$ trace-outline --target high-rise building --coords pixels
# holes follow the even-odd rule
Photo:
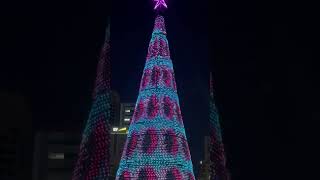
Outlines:
[[[135,103],[120,103],[120,99],[119,95],[114,97],[117,98],[111,106],[120,107],[119,112],[118,110],[114,111],[117,112],[115,116],[115,120],[111,125],[111,135],[110,154],[110,158],[111,178],[115,179],[116,172],[120,161],[124,146],[127,136],[130,120],[133,114],[134,104]],[[111,108],[114,109],[118,109],[116,108]]]
[[[115,120],[111,125],[111,142],[110,155],[111,161],[110,159],[111,176],[114,180],[116,173],[120,161],[124,146],[126,140],[131,118],[132,118],[134,109],[134,103],[120,103],[120,101],[118,101],[119,96],[115,96],[117,99],[112,105],[116,107],[120,107],[120,111],[116,110],[115,112],[119,112],[115,114]],[[116,108],[111,108],[114,109],[118,109]]]
[[[62,132],[40,132],[36,133],[34,142],[33,175],[33,180],[70,180],[71,178],[73,168],[76,162],[77,155],[79,151],[79,144],[81,140],[81,134],[80,130],[75,131],[74,129],[66,129]],[[120,106],[121,106],[119,94],[115,91],[112,91],[112,107],[111,118],[113,121],[111,128],[110,154],[110,166],[111,170],[110,179],[114,179],[120,161],[121,155],[126,138],[126,134],[127,128],[124,132],[122,126],[119,126],[120,122]],[[15,141],[12,141],[12,144],[15,144]]]
[[[126,141],[128,129],[127,127],[122,127],[117,125],[113,125],[115,126],[112,126],[111,134],[110,149],[110,177],[113,179],[115,179],[117,168],[118,168],[121,157],[123,151],[124,145]]]
[[[70,180],[72,176],[72,171],[74,167],[79,149],[80,137],[81,133],[76,131],[74,132],[40,132],[36,133],[35,140],[33,164],[33,180]]]
[[[116,179],[122,180],[141,179],[165,179],[190,180],[194,179],[193,167],[190,154],[182,118],[176,86],[172,61],[171,61],[164,20],[163,16],[156,16],[155,23],[149,47],[145,66],[142,77],[138,98],[135,106],[134,115],[131,121],[127,138],[117,174]]]
[[[110,114],[111,112],[110,124],[113,125],[119,126],[119,121],[121,112],[120,108],[121,109],[120,95],[119,94],[117,91],[112,90],[111,95],[112,95],[111,98],[111,110]]]
[[[110,164],[111,172],[110,177],[113,179],[115,179],[117,168],[118,168],[121,157],[121,156],[126,139],[127,138],[125,133],[117,132],[111,134],[111,139],[110,156],[111,156],[110,160]]]
[[[129,127],[132,116],[133,116],[135,105],[134,103],[121,103],[120,114],[120,126],[125,126]]]

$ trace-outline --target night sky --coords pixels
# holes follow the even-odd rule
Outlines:
[[[202,140],[207,131],[208,110],[207,106],[209,71],[213,71],[216,103],[220,112],[224,141],[226,146],[228,165],[234,180],[311,179],[312,170],[308,161],[312,159],[310,147],[315,143],[308,137],[315,137],[315,131],[307,130],[311,121],[316,121],[320,119],[318,100],[315,95],[319,90],[315,62],[316,49],[314,45],[316,28],[315,11],[309,6],[293,2],[265,2],[227,0],[210,2],[185,0],[170,0],[168,4],[169,8],[165,14],[169,44],[175,72],[182,113],[194,163],[198,163],[202,156]],[[40,130],[57,130],[82,129],[87,118],[91,103],[91,97],[99,52],[104,41],[107,16],[111,14],[112,66],[112,88],[120,93],[121,101],[135,102],[155,17],[150,0],[118,0],[111,3],[103,0],[97,1],[69,1],[13,2],[4,8],[8,11],[2,11],[1,30],[1,39],[2,45],[0,72],[0,93],[7,94],[8,98],[22,95],[26,101],[32,117],[33,132]],[[0,118],[3,124],[7,118]]]

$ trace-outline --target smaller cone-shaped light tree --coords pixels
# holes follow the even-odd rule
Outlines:
[[[136,104],[133,117],[130,125],[126,143],[124,149],[117,174],[116,180],[194,180],[193,168],[182,118],[180,108],[172,62],[170,56],[168,42],[166,36],[165,24],[163,16],[157,16],[155,22],[151,40],[149,46],[148,52],[140,86],[139,95]]]
[[[109,125],[111,105],[110,73],[110,44],[108,38],[107,38],[101,52],[99,61],[97,67],[97,75],[95,84],[95,88],[93,92],[93,102],[87,123],[84,130],[80,147],[79,155],[73,175],[72,180],[107,180],[110,173],[109,155],[110,139],[110,125]]]
[[[216,105],[215,106],[213,87],[212,77],[212,73],[210,73],[210,92],[209,109],[210,137],[210,154],[211,166],[210,179],[213,180],[228,180],[228,175],[226,167],[226,161],[223,142],[222,141],[221,129],[219,120],[219,116]]]

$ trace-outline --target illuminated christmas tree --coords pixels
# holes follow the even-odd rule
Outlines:
[[[140,85],[139,95],[136,104],[133,117],[132,117],[127,138],[117,174],[116,180],[155,180],[159,179],[166,180],[194,180],[193,167],[180,109],[179,100],[177,93],[176,83],[174,77],[174,72],[169,50],[168,42],[166,36],[165,22],[163,17],[159,15],[156,17],[153,31],[147,54],[145,67],[143,73]]]
[[[210,116],[209,114],[210,128],[210,152],[211,168],[210,179],[213,180],[228,180],[228,172],[226,168],[226,161],[223,142],[222,141],[221,129],[219,120],[219,116],[216,105],[215,105],[213,89],[212,75],[210,72],[210,93],[209,110]]]
[[[97,67],[97,75],[95,84],[95,88],[93,92],[93,102],[87,123],[84,130],[80,147],[79,155],[73,175],[72,180],[107,180],[110,173],[110,166],[109,162],[110,158],[109,152],[110,142],[110,125],[109,125],[111,105],[110,73],[110,47],[108,37],[109,33],[107,28],[107,33],[106,40],[103,47],[101,51],[100,58]]]

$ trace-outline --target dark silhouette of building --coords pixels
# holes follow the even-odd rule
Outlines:
[[[133,103],[120,103],[120,109],[119,113],[117,117],[121,117],[113,124],[112,123],[111,140],[111,147],[110,151],[111,161],[111,174],[113,178],[115,178],[116,172],[120,161],[124,146],[127,136],[128,130],[130,123],[130,121],[133,115],[133,112],[135,104]]]
[[[66,129],[62,131],[37,132],[34,139],[33,166],[33,180],[70,180],[71,178],[72,172],[75,165],[82,133],[80,127],[75,129]],[[112,98],[111,117],[112,121],[111,125],[110,160],[111,175],[110,179],[115,178],[115,174],[119,164],[127,134],[129,123],[126,118],[131,119],[132,115],[133,115],[134,103],[120,103],[120,95],[116,91],[112,91]]]
[[[210,138],[209,136],[205,136],[204,141],[204,150],[203,154],[204,156],[203,160],[199,162],[199,167],[198,180],[209,180],[210,178]]]
[[[113,90],[111,93],[112,97],[111,98],[111,115],[110,124],[113,125],[118,123],[120,118],[120,107],[121,105],[120,100],[120,96],[118,92]]]
[[[123,126],[128,126],[130,125],[130,121],[132,117],[134,112],[135,104],[133,103],[121,103],[120,108],[120,125]]]
[[[0,179],[3,180],[30,179],[31,179],[31,168],[29,164],[32,160],[32,137],[31,118],[31,114],[28,107],[26,99],[22,96],[15,94],[3,92],[0,92],[0,118],[1,122],[0,129]]]
[[[38,132],[35,136],[34,158],[33,165],[33,180],[70,180],[71,178],[72,172],[77,156],[79,149],[80,138],[81,132],[79,131],[74,132],[70,131],[68,132]]]

